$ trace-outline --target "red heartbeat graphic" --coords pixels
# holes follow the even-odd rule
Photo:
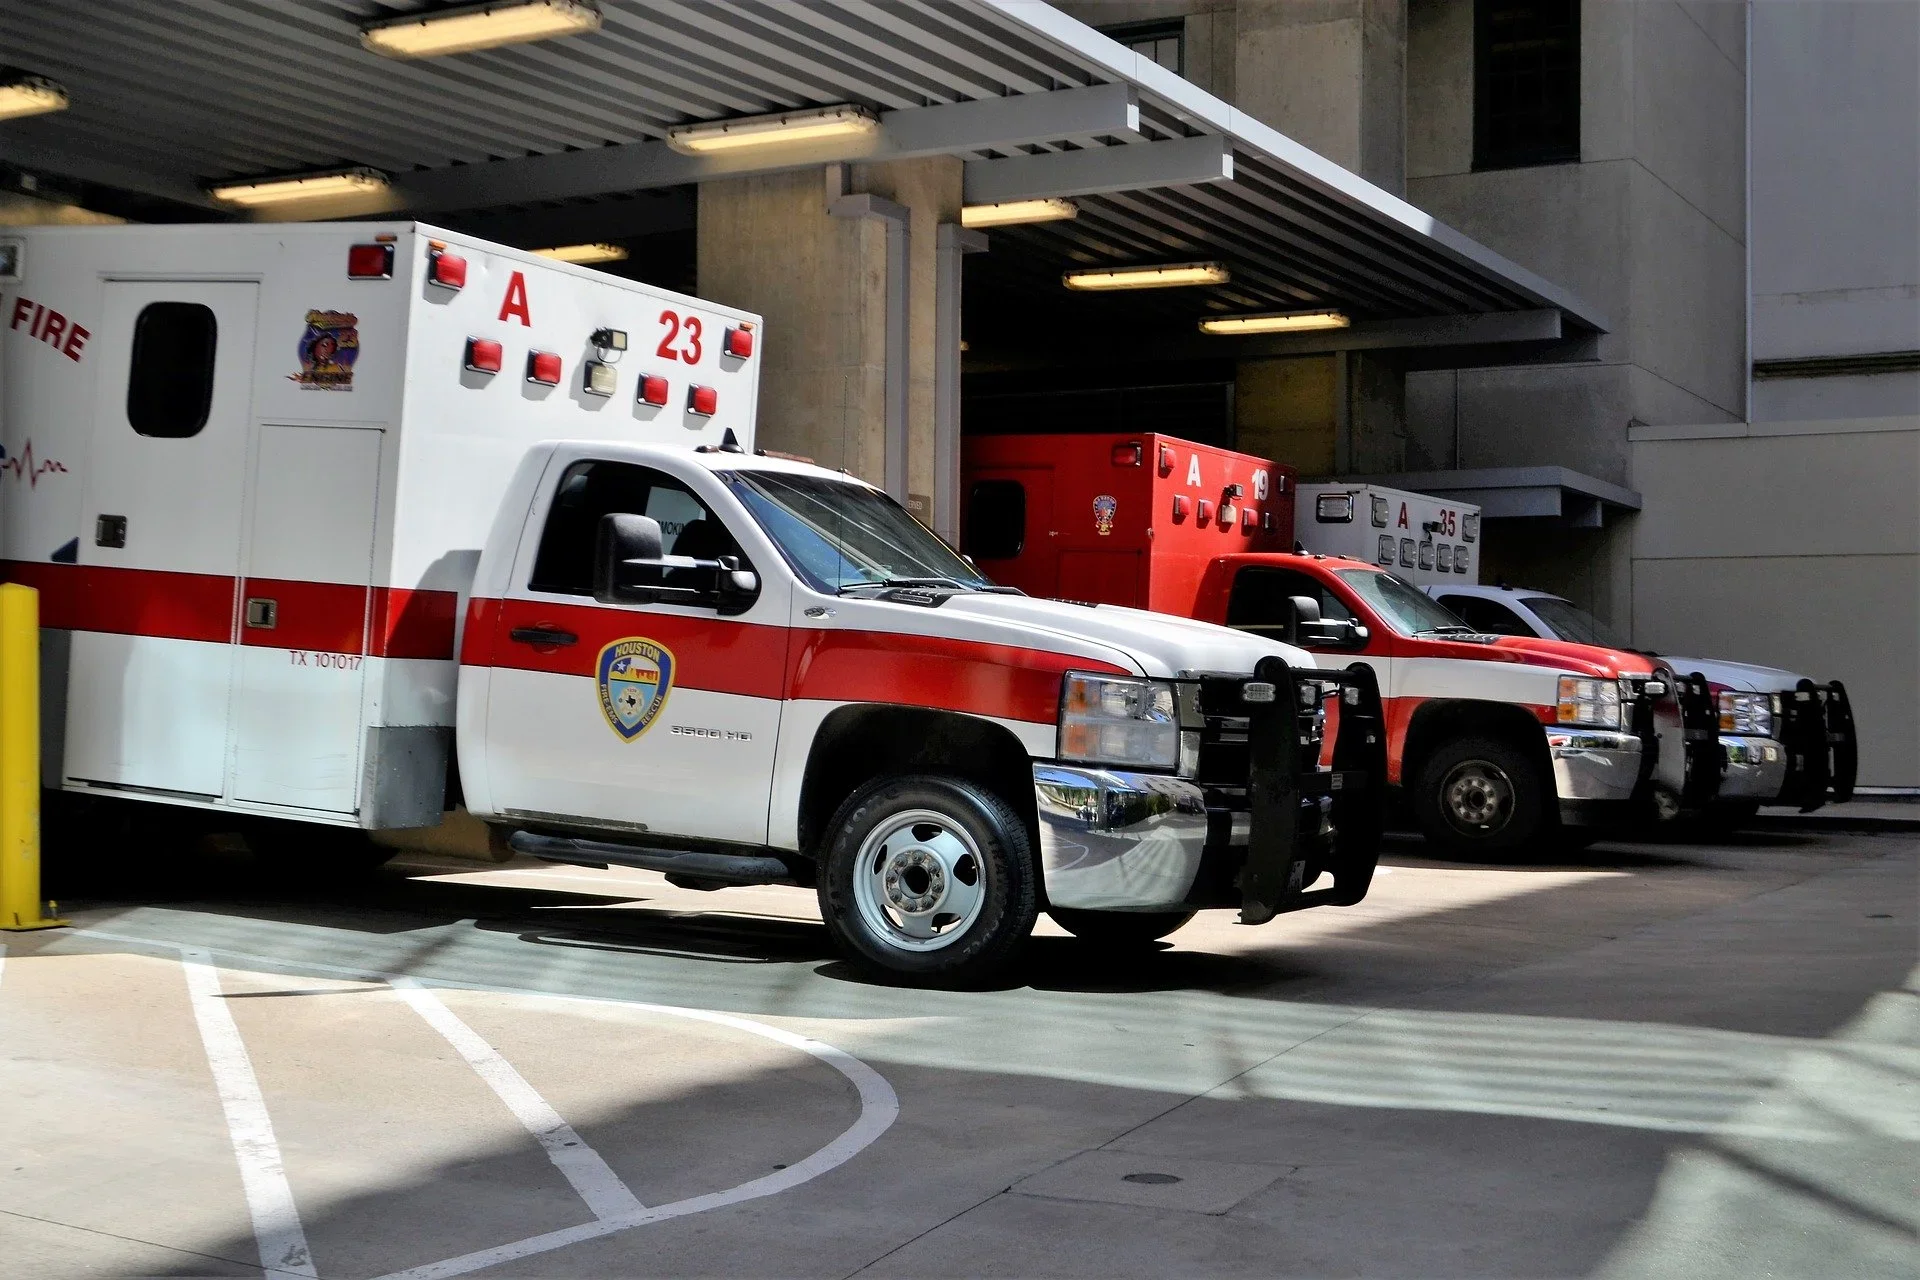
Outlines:
[[[37,487],[38,478],[43,474],[54,473],[68,473],[68,469],[60,461],[52,460],[36,461],[31,440],[29,440],[20,456],[0,457],[0,471],[11,472],[16,479],[25,479],[31,487]]]

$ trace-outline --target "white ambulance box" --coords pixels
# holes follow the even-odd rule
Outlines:
[[[1421,586],[1451,583],[1479,583],[1481,518],[1479,507],[1416,493],[1361,484],[1309,483],[1298,486],[1295,523],[1297,540],[1310,552],[1344,556],[1380,565]]]
[[[46,783],[367,828],[436,822],[447,787],[458,648],[474,568],[511,475],[531,445],[550,438],[753,448],[761,322],[754,315],[416,223],[403,222],[0,229],[12,270],[0,278],[0,535],[8,579],[40,589],[46,671]]]

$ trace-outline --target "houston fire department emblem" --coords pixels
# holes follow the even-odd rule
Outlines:
[[[632,741],[643,735],[663,710],[671,689],[676,659],[669,650],[646,638],[623,638],[603,647],[597,660],[597,683],[602,709],[611,727],[624,741]]]
[[[1103,494],[1096,497],[1093,502],[1094,526],[1096,534],[1100,536],[1108,536],[1112,533],[1117,506],[1116,498],[1110,495]]]

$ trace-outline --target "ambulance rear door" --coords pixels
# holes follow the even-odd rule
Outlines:
[[[80,536],[74,551],[84,599],[75,620],[68,678],[65,773],[68,780],[209,798],[223,793],[233,664],[244,483],[259,286],[251,282],[108,280],[92,351],[100,364]]]

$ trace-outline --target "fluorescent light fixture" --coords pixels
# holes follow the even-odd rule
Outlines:
[[[321,199],[377,194],[388,190],[387,175],[370,168],[351,169],[285,177],[234,181],[212,185],[208,192],[216,199],[247,207],[259,207]]]
[[[629,255],[628,250],[621,246],[604,243],[588,243],[545,248],[532,251],[538,256],[574,264],[587,264],[625,260]]]
[[[461,5],[367,23],[361,27],[361,42],[367,50],[388,57],[409,59],[445,56],[508,45],[568,36],[598,29],[602,18],[596,5],[585,0],[493,0],[487,3]]]
[[[0,120],[23,117],[63,110],[69,106],[67,93],[61,85],[47,78],[35,75],[0,72]]]
[[[1154,288],[1225,284],[1231,279],[1227,266],[1219,262],[1195,262],[1182,264],[1067,271],[1063,276],[1063,283],[1068,289],[1086,291]]]
[[[961,215],[962,226],[969,228],[979,228],[1072,219],[1076,218],[1079,211],[1078,206],[1070,200],[1055,198],[1043,198],[963,207]]]
[[[858,105],[843,104],[828,107],[673,126],[668,130],[667,141],[671,148],[684,153],[699,155],[761,146],[871,137],[879,130],[878,115]]]
[[[1322,310],[1264,313],[1204,318],[1199,321],[1199,328],[1202,333],[1220,335],[1241,335],[1338,329],[1349,327],[1350,319],[1338,310]]]

